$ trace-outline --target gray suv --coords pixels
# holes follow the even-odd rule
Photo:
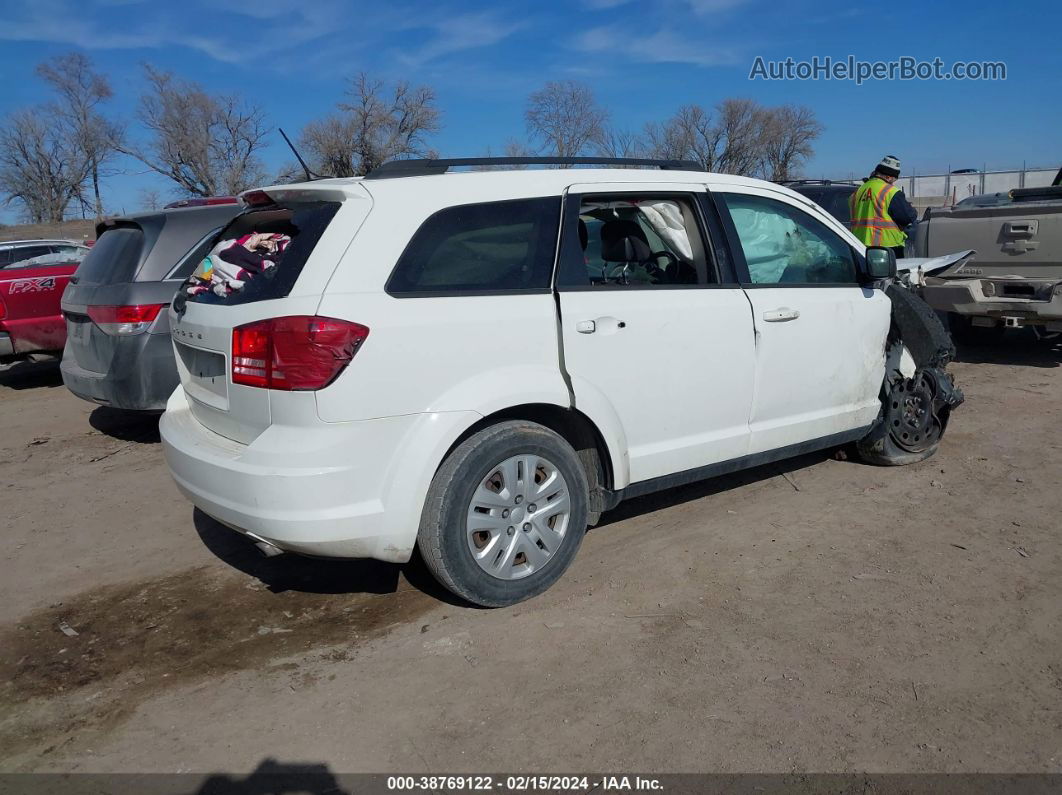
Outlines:
[[[68,389],[80,398],[113,408],[153,411],[164,410],[167,399],[179,383],[170,336],[167,310],[178,288],[209,252],[212,237],[244,208],[235,202],[141,213],[106,220],[97,227],[98,240],[67,286],[61,303],[68,331],[61,367],[63,380]]]

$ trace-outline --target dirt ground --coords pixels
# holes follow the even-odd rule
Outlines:
[[[0,226],[0,241],[42,239],[94,240],[96,236],[95,231],[95,222],[91,220],[78,220],[69,220],[59,224],[52,223]]]
[[[0,573],[0,771],[251,771],[264,760],[319,765],[336,772],[555,772],[589,770],[780,772],[1062,771],[1062,488],[1062,350],[1016,338],[997,348],[967,352],[952,370],[967,395],[935,459],[904,469],[873,468],[825,453],[624,503],[590,532],[570,572],[547,594],[514,608],[487,611],[456,604],[419,567],[261,557],[244,540],[195,511],[177,493],[164,467],[155,418],[135,419],[81,402],[65,391],[54,365],[17,367],[0,374],[0,498],[4,545]]]

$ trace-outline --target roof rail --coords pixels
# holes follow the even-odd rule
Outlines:
[[[476,158],[392,160],[379,166],[366,175],[365,179],[380,179],[441,174],[454,167],[479,166],[493,166],[498,167],[532,165],[593,165],[650,166],[665,170],[682,170],[705,171],[701,165],[693,161],[638,158],[591,157],[480,157]]]

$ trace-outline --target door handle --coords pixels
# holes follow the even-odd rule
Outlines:
[[[576,322],[575,328],[578,333],[589,334],[597,332],[607,336],[613,334],[622,329],[626,328],[626,322],[611,316],[603,316],[592,320],[584,320]]]
[[[773,310],[766,311],[762,314],[765,322],[785,322],[797,319],[800,315],[798,310],[783,307]]]

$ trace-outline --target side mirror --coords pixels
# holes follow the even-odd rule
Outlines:
[[[872,280],[876,280],[895,277],[897,268],[895,252],[890,248],[875,246],[867,247],[865,255],[868,277]]]

